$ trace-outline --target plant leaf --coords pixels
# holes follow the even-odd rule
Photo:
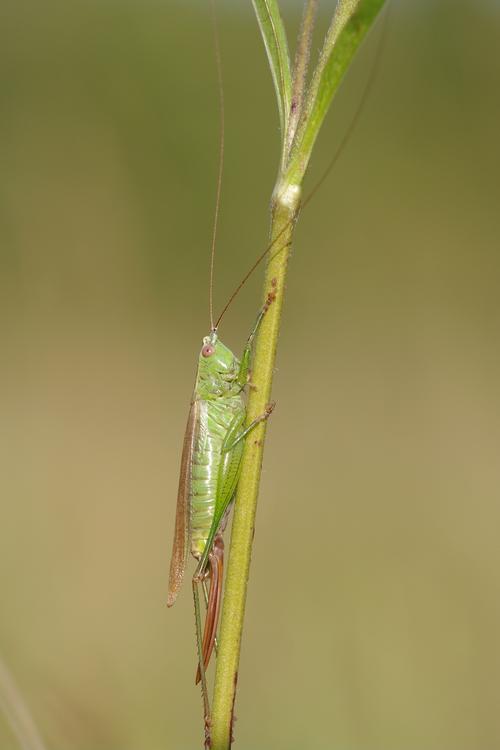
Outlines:
[[[384,4],[385,0],[339,0],[335,13],[328,31],[318,64],[312,79],[301,121],[297,133],[286,177],[292,182],[298,184],[302,179],[316,138],[330,104],[354,55]]]
[[[290,108],[291,90],[291,77],[290,62],[286,35],[277,0],[252,0],[266,50],[277,97],[281,131],[283,136],[286,132]]]
[[[286,154],[288,154],[292,145],[297,127],[300,120],[304,98],[306,91],[306,86],[312,39],[319,0],[305,0],[303,14],[298,39],[292,75],[291,94],[291,105],[285,144]]]

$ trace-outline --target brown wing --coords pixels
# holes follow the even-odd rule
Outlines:
[[[171,560],[167,606],[173,606],[182,583],[188,553],[189,537],[190,491],[192,457],[199,418],[199,402],[195,399],[191,404],[184,439],[178,490],[173,548]]]

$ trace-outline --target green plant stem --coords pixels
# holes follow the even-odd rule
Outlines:
[[[264,413],[270,400],[289,254],[295,224],[300,206],[300,187],[306,170],[313,145],[331,100],[356,49],[385,0],[339,0],[317,67],[313,74],[310,89],[305,96],[305,85],[317,0],[306,1],[293,74],[291,81],[287,44],[277,0],[253,0],[270,63],[276,90],[283,138],[280,176],[274,193],[271,224],[271,250],[265,274],[263,301],[266,312],[257,335],[253,365],[252,382],[247,409],[247,425]],[[263,421],[251,433],[245,443],[235,504],[220,630],[211,721],[211,750],[229,750],[232,740],[232,727],[246,598],[265,436],[267,423]],[[338,55],[333,54],[337,44],[340,48]],[[293,93],[293,107],[288,106]]]
[[[235,698],[243,623],[257,503],[266,428],[266,422],[262,422],[251,434],[245,445],[240,479],[236,497],[219,641],[219,650],[217,658],[211,732],[213,750],[227,750],[231,743],[233,706]],[[273,204],[271,227],[271,240],[277,239],[265,272],[263,303],[268,308],[258,333],[253,364],[252,381],[248,403],[248,423],[264,412],[270,400],[283,301],[288,260],[294,227],[300,204],[300,188],[294,185],[280,186],[276,189]]]

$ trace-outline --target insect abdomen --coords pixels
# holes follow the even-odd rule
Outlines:
[[[222,445],[230,425],[236,413],[243,412],[245,408],[242,397],[233,397],[227,398],[220,398],[215,401],[204,400],[200,402],[200,422],[192,458],[190,499],[191,517],[191,552],[198,559],[203,553],[213,520],[217,495],[217,485]]]

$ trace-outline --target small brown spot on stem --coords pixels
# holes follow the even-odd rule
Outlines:
[[[263,312],[266,314],[270,306],[276,299],[276,293],[275,289],[272,289],[272,290],[268,292],[265,303],[263,308]]]

